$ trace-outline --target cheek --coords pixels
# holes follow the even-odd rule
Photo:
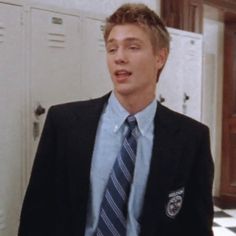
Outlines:
[[[112,71],[113,65],[113,64],[111,59],[108,55],[106,59],[107,63],[107,66],[110,72]]]
[[[136,56],[135,58],[135,55],[132,59],[132,63],[134,68],[138,71],[143,71],[143,69],[145,69],[147,63],[145,62],[149,60],[148,58],[144,57],[140,57]]]
[[[150,57],[148,58],[149,57],[145,58],[136,62],[135,67],[137,72],[143,74],[150,75],[154,73],[156,73],[156,71],[157,71],[155,62],[150,60]]]

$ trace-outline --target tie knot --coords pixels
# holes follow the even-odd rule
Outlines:
[[[135,116],[131,115],[129,115],[126,119],[126,124],[127,122],[128,126],[130,129],[131,130],[133,131],[137,125],[137,122]]]

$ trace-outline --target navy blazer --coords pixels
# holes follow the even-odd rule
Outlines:
[[[22,208],[19,231],[19,236],[83,236],[86,225],[86,218],[89,194],[91,160],[94,146],[97,127],[101,114],[110,94],[97,99],[52,106],[49,110],[36,155],[29,183]],[[142,212],[139,221],[141,229],[140,236],[212,236],[213,207],[212,194],[213,170],[213,163],[210,151],[209,135],[208,128],[204,125],[185,116],[170,110],[158,103],[154,124],[154,138],[151,163]]]

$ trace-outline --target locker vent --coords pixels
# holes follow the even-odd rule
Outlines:
[[[52,17],[52,23],[55,24],[59,24],[59,25],[63,24],[63,19],[61,18],[56,17]]]
[[[100,29],[103,34],[105,30],[105,25],[103,23],[101,26],[100,24]]]
[[[106,51],[105,48],[105,42],[103,36],[103,32],[104,34],[105,26],[103,22],[100,26],[100,31],[99,35],[100,37],[98,39],[98,51],[104,53]]]
[[[98,38],[98,51],[103,53],[107,50],[105,50],[106,46],[105,48],[105,43],[103,38]]]
[[[4,42],[4,38],[5,28],[1,22],[0,23],[0,43],[3,43]]]
[[[65,48],[66,44],[66,35],[62,33],[48,33],[48,47],[57,48]]]

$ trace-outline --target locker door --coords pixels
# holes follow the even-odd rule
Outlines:
[[[42,10],[32,9],[31,14],[31,62],[30,69],[31,91],[31,106],[32,122],[31,127],[32,147],[31,154],[33,158],[35,152],[48,108],[52,105],[81,99],[80,79],[81,75],[80,68],[82,57],[80,50],[80,20],[79,16],[74,16]]]
[[[170,31],[171,38],[170,47],[170,51],[167,62],[161,74],[159,81],[157,85],[157,99],[164,105],[178,112],[182,112],[182,101],[183,87],[182,83],[183,79],[183,73],[182,69],[183,65],[182,50],[180,46],[181,44],[181,38],[178,33],[174,33]]]
[[[23,68],[22,41],[23,32],[21,20],[22,12],[21,7],[0,3],[0,86],[0,236],[11,236],[16,235],[18,225],[19,215],[22,193],[22,185],[23,157],[25,157],[24,147],[25,133],[23,129],[24,125],[24,90],[25,82],[23,79]]]
[[[190,116],[195,119],[201,121],[201,112],[202,90],[202,36],[197,34],[191,33],[188,32],[186,36],[182,39],[183,45],[183,50],[184,56],[183,60],[186,62],[186,66],[183,67],[183,111],[186,115]]]
[[[169,28],[171,39],[170,53],[169,57],[157,86],[157,97],[159,101],[162,100],[164,105],[176,111],[187,115],[197,120],[201,121],[201,101],[202,93],[201,95],[202,87],[202,36],[198,34]]]
[[[84,94],[83,94],[85,98],[94,98],[102,95],[108,92],[112,89],[112,85],[111,81],[106,64],[106,60],[105,43],[104,44],[102,29],[103,31],[103,21],[99,19],[95,18],[85,17],[83,20],[83,43],[82,41],[83,48],[82,75],[81,80],[82,84],[81,85],[83,89]]]

